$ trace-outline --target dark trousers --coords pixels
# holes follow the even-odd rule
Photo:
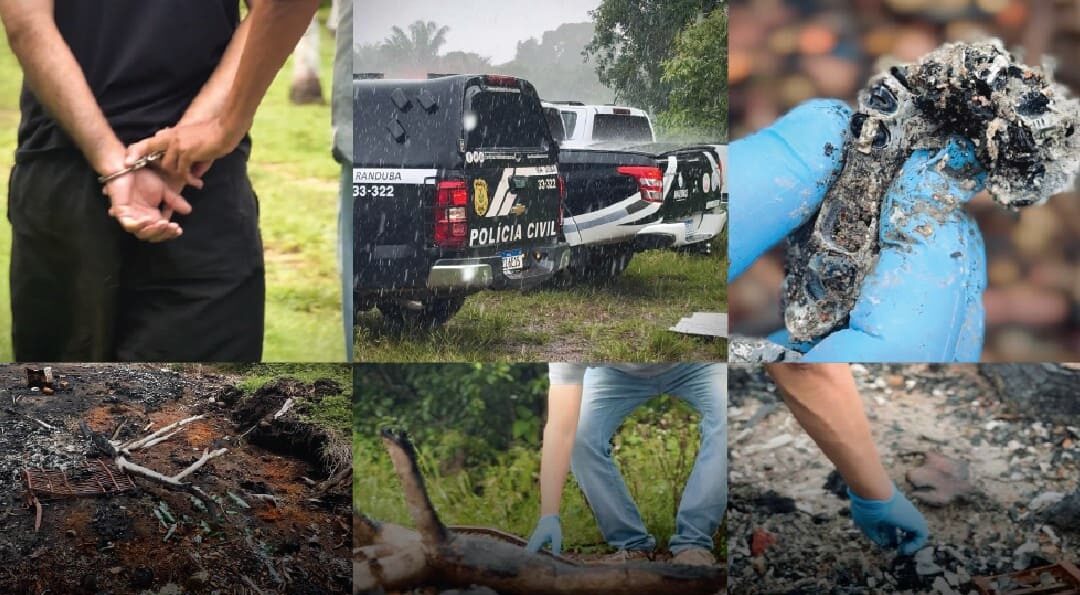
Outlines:
[[[261,360],[264,325],[265,284],[257,199],[246,174],[246,153],[239,151],[217,161],[205,176],[203,190],[187,189],[182,193],[194,209],[188,217],[173,217],[185,231],[180,238],[157,244],[144,243],[127,233],[107,214],[108,204],[94,173],[80,154],[61,153],[37,156],[16,163],[10,179],[8,215],[13,231],[10,277],[15,361],[171,361],[248,362]]]

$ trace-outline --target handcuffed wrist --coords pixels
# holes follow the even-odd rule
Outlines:
[[[114,180],[125,176],[147,167],[153,162],[161,158],[164,154],[160,152],[155,152],[136,160],[133,164],[100,176],[96,179],[100,184],[105,185]]]

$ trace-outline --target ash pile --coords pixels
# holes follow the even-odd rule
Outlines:
[[[902,593],[979,594],[978,583],[995,586],[1002,595],[1042,584],[1047,593],[1076,592],[1050,588],[1054,584],[1080,586],[1060,564],[1076,563],[1080,556],[1080,403],[1074,398],[1080,370],[1054,365],[852,366],[885,466],[899,489],[909,497],[926,517],[931,533],[927,546],[911,557],[883,550],[866,539],[851,521],[845,486],[831,464],[798,425],[761,369],[732,367],[730,398],[731,471],[728,518],[731,593]],[[1035,568],[1033,577],[1018,572]]]
[[[250,396],[236,386],[236,377],[205,372],[199,365],[178,370],[149,365],[64,365],[51,368],[52,381],[35,387],[34,370],[12,365],[0,369],[0,593],[143,593],[284,592],[314,594],[347,592],[350,569],[348,561],[350,487],[332,459],[346,441],[303,420],[305,408],[322,390],[291,380],[274,381]],[[252,442],[279,427],[306,427],[305,444],[322,446],[309,452],[288,440]],[[268,414],[251,403],[257,399],[277,406]]]

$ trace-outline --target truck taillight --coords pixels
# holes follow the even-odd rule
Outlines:
[[[460,248],[465,246],[468,230],[467,213],[468,195],[466,183],[462,180],[444,180],[437,183],[434,217],[435,224],[434,235],[435,245],[445,248]]]
[[[502,75],[486,75],[484,78],[485,84],[489,86],[500,87],[518,87],[519,85],[517,77]]]
[[[563,224],[563,210],[565,205],[566,191],[565,182],[562,175],[560,173],[557,177],[557,184],[559,192],[559,206],[556,220],[557,228],[561,231]]]
[[[663,202],[663,180],[661,172],[658,167],[638,166],[622,166],[616,170],[621,174],[631,176],[637,181],[642,201],[658,203]]]

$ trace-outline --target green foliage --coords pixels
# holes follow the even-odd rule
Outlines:
[[[461,437],[461,432],[427,432],[425,422],[402,415],[402,424],[415,438],[420,466],[430,497],[443,522],[452,525],[475,525],[495,527],[522,536],[529,536],[539,516],[539,447],[514,440],[507,449],[491,451],[481,464],[449,470],[448,459]],[[614,439],[614,454],[649,531],[658,538],[661,548],[674,532],[675,513],[697,452],[697,414],[680,401],[661,395],[631,414]],[[386,451],[370,433],[358,431],[354,436],[355,473],[354,502],[356,509],[378,520],[413,525]],[[561,513],[566,549],[584,554],[608,551],[584,497],[572,475],[565,487]],[[723,538],[716,539],[718,552],[722,554]]]
[[[688,137],[693,136],[702,141],[727,140],[727,76],[728,44],[727,39],[728,17],[726,8],[716,8],[704,19],[686,27],[677,37],[672,56],[663,63],[662,81],[671,87],[668,108],[659,116],[659,124],[668,136]]]
[[[595,60],[597,73],[601,82],[615,90],[618,103],[625,103],[657,113],[667,110],[671,84],[663,79],[664,63],[673,53],[676,36],[684,27],[725,4],[724,0],[602,0],[598,8],[590,13],[595,21],[595,36],[586,49],[586,54]]]
[[[309,384],[322,379],[328,379],[336,382],[342,387],[342,393],[323,397],[317,400],[300,399],[297,410],[301,415],[322,426],[336,430],[342,436],[348,436],[352,427],[352,401],[350,391],[352,380],[352,368],[346,364],[242,364],[238,365],[224,365],[221,369],[242,374],[237,386],[246,393],[251,394],[266,385],[285,377],[290,377]]]
[[[532,38],[519,42],[514,61],[495,67],[495,72],[529,79],[544,100],[574,100],[586,103],[606,104],[614,101],[614,92],[600,82],[592,68],[583,58],[583,51],[594,35],[593,23],[565,23],[553,30],[544,32],[540,39]]]
[[[538,446],[540,434],[540,417],[547,388],[546,365],[474,364],[417,364],[413,365],[358,365],[354,375],[354,427],[357,435],[375,437],[381,428],[389,426],[408,428],[418,442],[427,444],[448,469],[487,462],[499,451],[507,450],[513,444]]]
[[[430,63],[438,54],[440,49],[446,42],[446,35],[449,30],[446,26],[439,27],[435,22],[417,20],[408,26],[408,35],[399,27],[395,26],[391,28],[392,34],[382,43],[382,52],[395,63],[419,67]]]
[[[444,43],[449,29],[430,22],[417,21],[408,27],[408,33],[397,27],[392,28],[391,35],[382,42],[359,47],[354,57],[355,71],[360,72],[378,72],[390,77],[415,77],[433,73],[481,74],[486,73],[505,74],[528,79],[543,98],[553,100],[570,99],[593,103],[610,103],[613,99],[614,93],[598,81],[596,75],[583,58],[584,49],[593,36],[593,23],[568,23],[543,33],[540,39],[532,38],[518,42],[515,58],[508,63],[496,65],[488,58],[475,53],[458,51],[439,54],[439,49]]]

